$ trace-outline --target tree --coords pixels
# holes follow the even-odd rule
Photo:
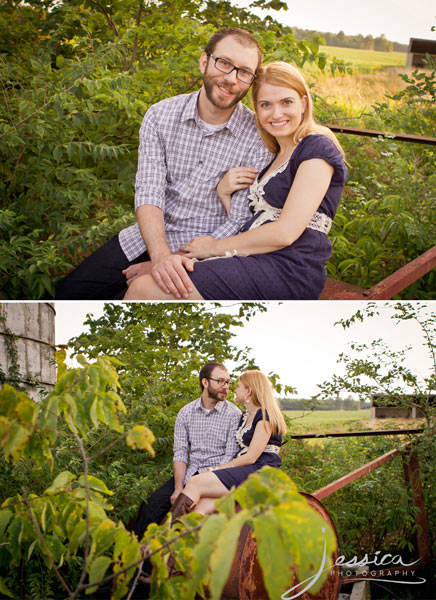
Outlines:
[[[107,3],[96,0],[30,0],[24,3],[17,0],[7,0],[0,15],[0,189],[0,298],[40,298],[54,293],[54,283],[94,248],[134,221],[133,201],[139,127],[144,114],[151,104],[173,95],[195,91],[201,85],[198,57],[215,28],[231,25],[244,27],[257,35],[268,59],[290,60],[301,66],[307,61],[324,68],[327,59],[319,50],[319,38],[297,40],[289,29],[271,18],[261,19],[246,9],[235,7],[225,0],[111,0]],[[287,5],[279,0],[258,0],[252,5],[282,10]]]
[[[385,34],[381,34],[381,36],[375,38],[374,41],[374,50],[379,51],[387,52],[391,52],[393,49],[393,43],[387,40]]]
[[[74,600],[84,593],[93,593],[101,582],[116,580],[111,597],[116,600],[128,594],[128,585],[146,558],[154,564],[151,598],[194,600],[208,586],[212,600],[219,600],[228,575],[239,534],[245,522],[251,526],[257,538],[259,560],[262,567],[265,584],[271,598],[279,596],[294,579],[293,568],[297,569],[301,581],[314,577],[326,556],[330,558],[335,548],[334,532],[309,505],[287,476],[276,469],[264,469],[226,497],[217,507],[218,513],[204,518],[194,513],[183,517],[173,527],[169,519],[162,525],[150,525],[141,543],[121,522],[110,518],[111,506],[108,499],[114,495],[103,480],[90,473],[95,457],[88,452],[90,438],[108,428],[127,441],[130,450],[144,450],[153,455],[154,435],[148,428],[138,423],[127,432],[120,419],[127,409],[120,396],[121,390],[116,369],[119,360],[100,356],[91,364],[82,356],[77,357],[81,368],[67,369],[64,351],[57,354],[58,380],[53,391],[39,402],[33,401],[25,394],[6,384],[0,392],[0,465],[11,464],[18,469],[27,461],[36,470],[51,465],[51,472],[60,471],[41,493],[29,488],[28,482],[8,497],[4,495],[7,482],[1,480],[0,537],[0,595],[15,598],[10,589],[20,590],[20,582],[36,557],[39,564],[38,577],[50,571],[57,579],[58,589],[51,588],[45,597],[51,597],[54,592]],[[80,474],[60,469],[56,460],[60,452],[53,452],[66,434],[75,440],[75,452],[80,458]],[[174,566],[182,575],[170,578],[168,563],[170,551],[174,559]],[[313,591],[319,590],[330,569],[313,584]],[[236,513],[235,500],[242,509]],[[280,565],[280,569],[271,569],[271,564]]]
[[[115,356],[120,363],[118,372],[123,391],[123,400],[129,412],[123,419],[131,424],[142,423],[152,430],[156,438],[155,446],[156,456],[152,459],[138,454],[133,457],[127,458],[128,449],[116,444],[97,460],[94,467],[96,476],[103,477],[111,489],[117,489],[117,497],[114,503],[117,514],[127,522],[136,512],[139,498],[143,499],[171,475],[172,463],[173,429],[176,416],[181,407],[200,395],[198,373],[202,365],[210,360],[234,364],[232,379],[245,370],[258,367],[252,357],[250,348],[237,349],[232,341],[237,328],[244,327],[257,312],[267,310],[267,305],[261,303],[249,304],[245,303],[230,309],[219,303],[131,303],[127,304],[106,304],[103,316],[97,319],[90,317],[84,323],[90,330],[70,341],[74,354],[83,354],[91,361],[102,355]],[[95,453],[114,441],[116,435],[108,431],[92,440]],[[278,391],[292,391],[290,387],[281,386],[277,375],[269,373]],[[131,461],[131,469],[126,471],[123,465],[126,460]]]
[[[351,317],[338,322],[346,330],[355,323],[378,316],[389,311],[393,320],[399,325],[404,322],[413,322],[420,333],[429,358],[430,372],[425,376],[412,370],[407,364],[408,355],[413,349],[410,345],[401,350],[393,350],[381,339],[374,340],[370,345],[352,342],[351,347],[354,355],[340,354],[337,362],[344,363],[346,372],[344,376],[334,376],[330,382],[324,382],[321,386],[320,398],[345,389],[357,395],[363,400],[370,400],[374,394],[384,394],[386,397],[385,404],[420,408],[424,413],[427,427],[431,429],[435,425],[436,407],[436,315],[428,306],[421,302],[387,303],[381,307],[373,302],[368,302]]]

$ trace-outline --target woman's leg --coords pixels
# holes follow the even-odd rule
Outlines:
[[[126,300],[165,300],[172,301],[177,299],[171,294],[167,294],[162,291],[153,278],[151,274],[147,274],[134,279],[130,285],[123,299]],[[185,300],[204,300],[194,285],[193,290]]]
[[[195,507],[194,511],[199,513],[203,515],[210,514],[215,511],[215,498],[200,498],[200,500],[199,501]]]
[[[229,491],[213,472],[207,472],[191,477],[183,490],[183,493],[192,499],[194,505],[196,505],[201,498],[218,498],[223,496]]]

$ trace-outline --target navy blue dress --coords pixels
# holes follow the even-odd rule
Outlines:
[[[331,256],[331,245],[327,235],[342,195],[348,172],[340,152],[333,142],[324,135],[310,134],[301,140],[288,160],[266,177],[259,181],[269,166],[259,173],[258,178],[250,189],[250,206],[253,212],[253,216],[240,231],[246,231],[267,222],[276,221],[285,202],[299,166],[304,161],[320,157],[333,167],[334,171],[330,185],[317,211],[308,226],[299,238],[291,245],[271,253],[215,258],[196,262],[192,273],[188,274],[202,297],[207,300],[278,300],[317,299],[324,288],[327,274],[325,266],[327,261]]]
[[[239,486],[250,474],[255,472],[264,466],[269,466],[279,468],[282,463],[281,459],[278,453],[282,442],[281,435],[271,435],[264,452],[260,455],[255,463],[249,465],[232,467],[212,471],[229,490],[233,486]],[[241,449],[235,457],[239,456],[246,453],[253,437],[256,426],[262,419],[262,410],[258,409],[251,424],[246,428],[246,424],[248,417],[247,411],[241,416],[241,420],[236,435],[237,441]],[[270,421],[267,413],[266,413],[266,420]]]

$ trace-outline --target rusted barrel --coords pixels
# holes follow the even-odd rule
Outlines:
[[[257,544],[250,528],[246,523],[241,530],[230,574],[223,591],[222,600],[268,600],[268,595],[264,583],[261,569],[257,557]],[[339,566],[333,566],[330,572],[328,578],[318,593],[313,595],[306,592],[298,597],[302,600],[337,600],[340,588],[340,581]],[[321,515],[324,520],[329,524],[335,534],[338,548],[332,557],[333,564],[339,554],[338,537],[337,532],[333,522],[327,510],[320,501],[308,494],[302,493],[312,508]],[[298,584],[298,580],[295,574],[289,584],[289,589]]]

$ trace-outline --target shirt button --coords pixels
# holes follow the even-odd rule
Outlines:
[[[203,161],[199,161],[199,164],[202,165],[203,163]]]

